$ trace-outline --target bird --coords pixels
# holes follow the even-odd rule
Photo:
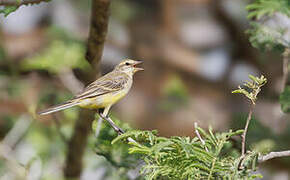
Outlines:
[[[143,62],[139,60],[125,59],[120,62],[112,71],[99,78],[85,87],[83,91],[76,95],[71,99],[61,104],[56,105],[44,110],[38,112],[38,115],[45,115],[66,109],[74,106],[78,106],[82,108],[91,109],[95,110],[102,109],[102,117],[107,117],[111,107],[120,100],[128,93],[131,88],[133,81],[133,76],[135,73],[144,69],[140,67],[136,67]]]

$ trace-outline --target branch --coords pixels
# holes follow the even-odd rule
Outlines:
[[[118,132],[118,135],[124,134],[126,132],[123,130],[119,127],[112,121],[110,117],[105,117],[107,116],[102,115],[102,113],[99,113],[100,117],[108,122],[113,129],[114,129],[117,134]],[[137,143],[135,140],[130,137],[127,138],[128,142]]]
[[[31,119],[26,115],[22,115],[16,122],[12,129],[9,131],[0,144],[0,160],[5,160],[5,165],[6,163],[7,168],[13,172],[16,177],[16,179],[26,179],[27,171],[27,170],[24,166],[19,163],[15,157],[13,150],[19,141],[24,137],[32,123],[32,119]]]
[[[110,0],[93,0],[92,3],[91,20],[89,36],[87,45],[87,49],[86,58],[91,64],[95,69],[99,69],[99,63],[101,60],[103,51],[104,43],[106,39],[106,37],[108,26]]]
[[[90,27],[90,31],[88,39],[87,53],[86,57],[96,71],[94,74],[99,74],[99,63],[101,60],[104,44],[106,37],[108,27],[109,13],[110,0],[92,0],[91,18]],[[94,118],[94,113],[90,111],[82,110],[80,114],[79,118],[76,123],[73,134],[68,145],[68,151],[66,159],[66,163],[64,171],[65,177],[69,179],[72,178],[79,178],[82,170],[82,160],[86,146],[87,140],[88,135],[91,130],[91,125]],[[96,78],[95,77],[90,77],[91,80]]]
[[[283,74],[282,87],[282,91],[284,90],[287,84],[288,80],[288,67],[290,56],[290,49],[288,48],[286,48],[283,54]]]
[[[242,135],[242,151],[241,149],[242,153],[242,156],[244,156],[246,149],[246,136],[250,120],[252,119],[252,115],[255,105],[256,104],[251,104],[249,112],[246,123],[243,134]]]
[[[58,75],[58,76],[65,87],[69,89],[73,94],[77,94],[78,93],[84,88],[84,84],[76,78],[72,70],[73,69],[68,68],[64,70]]]
[[[286,150],[288,151],[271,152],[265,155],[261,156],[258,158],[258,162],[261,163],[274,158],[281,157],[290,157],[290,150]]]
[[[196,121],[194,124],[195,130],[195,132],[197,136],[201,142],[203,146],[204,146],[206,151],[209,152],[205,144],[205,142],[200,135],[197,129],[197,126],[198,128]]]
[[[34,4],[38,4],[42,2],[48,2],[51,0],[0,0],[0,6],[18,6],[25,5]]]
[[[26,179],[27,170],[26,170],[24,166],[20,165],[18,161],[15,158],[15,154],[12,153],[12,149],[8,146],[4,144],[0,143],[0,160],[2,159],[6,161],[6,164],[9,169],[10,170],[15,174],[17,178],[22,179]]]

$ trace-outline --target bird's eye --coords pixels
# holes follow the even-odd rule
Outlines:
[[[127,62],[124,64],[128,66],[131,64]]]

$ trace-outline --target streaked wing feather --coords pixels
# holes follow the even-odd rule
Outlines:
[[[128,80],[129,76],[127,74],[119,72],[112,72],[98,79],[92,83],[87,86],[81,93],[74,97],[76,98],[73,99],[79,99],[90,98],[106,94],[108,93],[117,91],[122,89]]]

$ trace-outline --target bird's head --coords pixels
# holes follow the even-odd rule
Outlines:
[[[138,71],[145,70],[142,68],[136,66],[141,63],[142,63],[142,61],[138,61],[129,59],[126,59],[122,61],[115,67],[115,70],[118,70],[126,73],[132,75]]]

